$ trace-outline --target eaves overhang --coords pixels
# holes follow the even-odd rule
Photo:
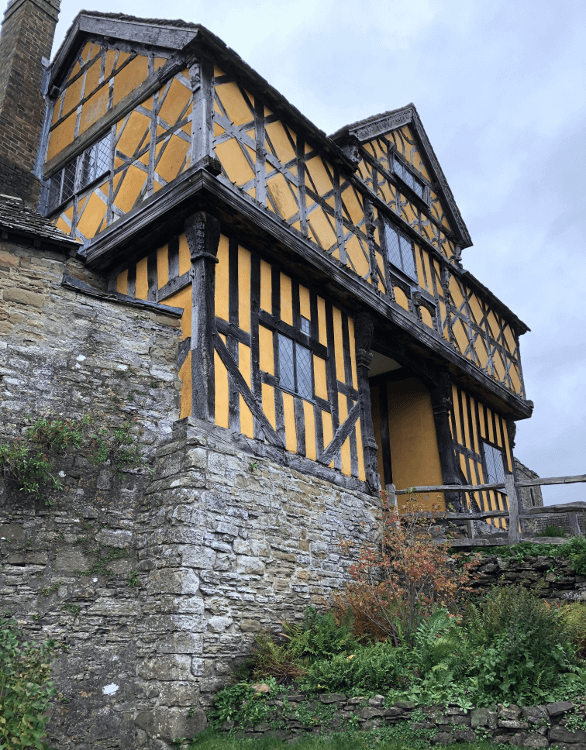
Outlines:
[[[317,278],[334,288],[357,309],[369,308],[385,325],[394,326],[409,335],[413,342],[477,383],[503,405],[503,410],[520,420],[531,416],[532,404],[510,392],[479,369],[400,307],[384,298],[335,259],[316,250],[294,229],[285,222],[264,212],[252,199],[235,191],[215,176],[212,163],[208,162],[194,166],[156,194],[132,210],[120,221],[113,224],[85,246],[79,254],[89,267],[111,274],[122,269],[132,259],[153,251],[158,243],[162,244],[170,229],[179,232],[186,217],[203,208],[213,209],[223,222],[252,227],[251,235],[261,244],[265,236],[273,247],[278,246],[286,253],[294,255],[301,262],[312,267]]]

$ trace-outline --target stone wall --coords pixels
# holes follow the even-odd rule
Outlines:
[[[369,699],[336,694],[310,696],[301,693],[269,700],[272,710],[268,720],[279,729],[270,727],[267,721],[247,731],[239,730],[229,721],[224,724],[224,731],[234,731],[237,737],[260,737],[293,738],[306,733],[328,733],[352,728],[366,730],[409,722],[412,730],[419,731],[421,737],[426,736],[433,745],[441,745],[463,742],[475,742],[479,739],[488,739],[497,745],[510,745],[527,748],[541,748],[556,747],[560,750],[583,750],[586,746],[586,731],[578,729],[573,731],[567,727],[569,716],[574,715],[575,705],[569,702],[560,702],[531,707],[507,706],[499,705],[488,708],[462,709],[453,704],[446,707],[419,707],[417,716],[413,717],[414,705],[405,701],[386,706],[384,696],[379,695]]]
[[[338,543],[342,537],[360,544],[370,535],[379,517],[379,499],[339,485],[337,473],[322,466],[320,478],[287,467],[288,454],[191,418],[177,422],[179,385],[177,375],[178,319],[169,314],[81,294],[60,284],[65,273],[103,289],[103,280],[87,272],[73,257],[3,242],[0,248],[0,444],[21,435],[29,415],[52,411],[63,417],[95,416],[101,425],[136,419],[136,431],[155,476],[145,471],[124,472],[122,479],[110,467],[94,468],[80,454],[59,464],[65,488],[52,507],[24,498],[0,481],[0,615],[11,613],[31,638],[54,637],[70,647],[55,663],[57,696],[50,724],[50,742],[61,748],[169,748],[173,738],[191,736],[204,727],[213,692],[230,680],[231,670],[248,654],[256,631],[279,627],[279,620],[301,618],[306,605],[319,603],[344,581],[351,560],[341,555]]]
[[[564,558],[543,556],[529,557],[522,561],[507,557],[500,557],[496,554],[482,554],[480,560],[472,571],[477,579],[473,585],[478,590],[486,590],[495,585],[518,585],[535,589],[540,596],[546,598],[581,601],[586,601],[586,576],[576,574],[571,567],[570,561]]]

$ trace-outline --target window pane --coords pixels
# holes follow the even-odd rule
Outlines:
[[[56,175],[51,178],[49,182],[49,210],[57,206],[60,202],[61,182],[63,171],[59,171]]]
[[[402,163],[396,159],[394,159],[394,171],[400,178],[404,179],[404,169]]]
[[[305,347],[301,346],[300,344],[296,344],[297,385],[297,391],[302,398],[313,399],[312,370],[312,362],[311,351]]]
[[[67,200],[74,194],[76,165],[77,160],[74,160],[66,165],[63,170],[63,181],[61,201]]]
[[[293,391],[295,390],[294,363],[293,354],[293,341],[279,333],[278,338],[279,366],[279,371],[280,385],[284,388]]]
[[[410,240],[400,235],[400,245],[402,261],[402,268],[404,272],[414,279],[417,279],[415,263],[412,244]]]
[[[302,332],[308,335],[310,334],[310,322],[307,318],[301,317],[301,322],[300,327]]]
[[[89,184],[110,169],[110,154],[111,136],[109,133],[105,138],[94,144],[84,151],[81,157],[81,174],[80,183],[82,188]]]
[[[505,481],[505,474],[503,456],[501,451],[483,442],[483,446],[488,477],[487,476],[488,483],[501,483]]]
[[[417,195],[421,198],[423,198],[423,185],[419,181],[415,179],[414,182],[413,188]]]
[[[385,222],[385,235],[388,258],[389,262],[399,268],[402,268],[402,264],[398,232],[392,226]]]
[[[414,188],[414,179],[411,173],[406,169],[404,169],[403,172],[403,178],[405,182],[409,187]]]

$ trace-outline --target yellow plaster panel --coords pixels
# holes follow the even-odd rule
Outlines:
[[[358,197],[354,189],[350,185],[342,192],[342,201],[351,222],[357,227],[364,218],[364,211],[358,199]]]
[[[263,260],[261,260],[260,265],[260,305],[262,309],[272,313],[272,283],[271,268],[270,264]]]
[[[96,233],[106,213],[106,206],[101,198],[94,191],[91,195],[77,223],[77,229],[82,233],[84,237],[89,238],[93,237]],[[107,191],[107,185],[101,187]]]
[[[281,174],[279,173],[267,180],[267,189],[274,201],[281,216],[286,220],[291,219],[299,210],[297,201],[294,192],[296,195],[296,188]],[[271,204],[267,201],[267,206],[271,209]]]
[[[409,312],[409,299],[400,287],[396,286],[394,289],[395,297],[395,301],[402,307]]]
[[[73,142],[74,138],[76,118],[76,114],[74,113],[64,120],[51,132],[47,154],[47,161],[51,159],[68,145]]]
[[[164,100],[158,114],[170,127],[177,122],[183,111],[188,105],[192,96],[191,91],[176,79],[174,78]],[[189,114],[188,110],[185,115]]]
[[[66,88],[63,109],[63,114],[65,115],[78,106],[82,97],[82,90],[84,77],[83,75]]]
[[[214,138],[216,138],[226,132],[224,128],[220,126],[217,122],[214,121],[213,130],[213,134]]]
[[[274,352],[273,335],[272,331],[261,325],[259,327],[259,366],[261,370],[270,374],[274,375]]]
[[[490,310],[487,316],[487,318],[492,335],[495,340],[498,340],[500,332],[500,327],[495,316],[494,311]]]
[[[242,396],[239,397],[240,415],[240,429],[243,434],[254,439],[254,423],[252,414],[249,408],[246,404]],[[239,370],[250,388],[251,383],[251,352],[249,347],[242,343],[239,343]]]
[[[331,442],[333,437],[332,418],[330,413],[322,410],[323,432],[323,439],[324,451],[328,447]],[[334,466],[334,460],[329,464],[330,468]]]
[[[215,377],[215,424],[225,428],[229,428],[229,398],[228,375],[227,370],[216,351],[214,353]]]
[[[126,295],[127,293],[128,271],[129,270],[125,270],[117,276],[116,283],[116,288],[117,292]]]
[[[462,354],[466,354],[469,342],[467,331],[467,327],[460,318],[455,320],[452,326],[453,332],[460,351]]]
[[[504,381],[506,373],[504,365],[503,360],[499,352],[495,352],[493,356],[493,361],[497,378],[501,381]]]
[[[516,366],[512,365],[509,372],[514,389],[517,393],[521,393],[521,382],[518,370]]]
[[[294,403],[294,398],[291,394],[283,393],[283,404],[285,428],[286,448],[287,451],[295,453],[297,452],[297,443],[295,426]]]
[[[322,196],[333,190],[333,185],[324,164],[323,160],[318,156],[316,156],[307,161],[305,167],[314,185],[318,195]],[[311,183],[308,181],[306,186],[311,187]]]
[[[183,308],[184,312],[181,318],[181,322],[182,338],[183,340],[191,336],[191,319],[192,301],[191,286],[184,287],[185,288],[165,299],[162,304],[173,307]]]
[[[82,133],[107,112],[108,99],[109,93],[106,85],[97,92],[83,105],[80,123],[80,133]]]
[[[147,273],[148,259],[145,257],[138,262],[136,266],[136,289],[135,298],[146,300],[148,296],[148,275]]]
[[[262,405],[263,411],[273,428],[276,428],[275,407],[275,402],[274,387],[262,382]]]
[[[221,235],[217,254],[218,262],[215,270],[216,274],[215,283],[215,314],[225,321],[229,321],[229,241],[226,236]]]
[[[249,333],[250,329],[251,301],[250,296],[251,285],[251,259],[250,252],[240,246],[238,248],[238,292],[239,314],[239,328]]]
[[[85,83],[83,97],[86,98],[97,88],[100,82],[101,62],[101,58],[98,58],[89,68],[86,72],[85,77]]]
[[[516,341],[514,335],[511,330],[509,326],[505,326],[504,331],[505,345],[507,349],[511,354],[515,352],[516,346]]]
[[[458,390],[454,385],[452,388],[452,398],[453,402],[454,418],[456,425],[456,435],[452,437],[459,443],[457,444],[464,445],[461,429],[460,410],[458,396]]]
[[[475,352],[478,358],[481,368],[485,370],[488,360],[488,355],[486,347],[483,340],[481,336],[477,336],[474,346]]]
[[[351,459],[350,440],[349,438],[341,445],[341,453],[342,473],[349,476],[351,475]],[[348,398],[340,394],[339,399],[339,414],[340,426],[344,423],[348,415]]]
[[[461,307],[464,301],[457,279],[452,275],[450,275],[449,290],[452,297],[454,303],[458,309]]]
[[[349,341],[350,353],[352,376],[352,386],[357,389],[358,387],[357,376],[356,361],[355,354],[356,348],[354,332],[354,322],[352,317],[348,317],[348,323]]]
[[[129,212],[135,204],[146,181],[147,177],[146,173],[134,165],[130,165],[124,174],[121,187],[114,201],[115,205],[125,213]]]
[[[294,149],[281,122],[277,121],[266,125],[265,129],[268,136],[276,153],[276,156],[281,163],[284,164],[295,159],[296,154]],[[291,133],[292,138],[295,139],[295,135]],[[267,143],[267,150],[269,148]]]
[[[114,106],[141,84],[148,77],[148,58],[138,54],[128,65],[115,75],[114,83],[113,106]],[[117,63],[120,64],[123,52],[121,54]]]
[[[178,258],[179,274],[181,275],[190,270],[192,265],[191,261],[191,257],[186,235],[184,234],[179,236],[179,249]]]
[[[105,80],[109,79],[111,76],[115,61],[116,61],[117,50],[112,49],[108,49],[106,53],[104,76]]]
[[[316,446],[315,425],[314,408],[312,404],[304,400],[303,402],[305,430],[306,456],[315,461],[317,457]]]
[[[434,328],[434,324],[433,319],[430,313],[426,308],[422,306],[421,311],[422,319],[423,323],[432,329]]]
[[[55,125],[58,119],[61,103],[65,93],[61,93],[57,100],[55,102],[53,106],[51,126]]]
[[[160,289],[168,283],[168,274],[169,270],[168,261],[168,245],[166,245],[157,249],[157,270],[158,288]]]
[[[236,139],[232,138],[215,146],[216,154],[227,174],[230,181],[237,185],[242,185],[250,181],[254,176],[253,170],[244,155]]]
[[[139,148],[149,143],[145,138],[150,128],[150,118],[143,114],[133,110],[130,115],[116,146],[116,150],[131,158]]]
[[[364,277],[370,272],[370,268],[369,261],[363,251],[360,241],[355,235],[351,235],[346,241],[345,246],[346,252],[356,272],[359,276]]]
[[[217,95],[225,109],[228,117],[236,126],[240,126],[250,122],[254,121],[254,113],[249,107],[235,82],[230,82],[223,84],[217,85],[215,89]],[[248,95],[252,105],[254,99]]]
[[[326,360],[314,354],[313,357],[313,365],[315,389],[316,396],[325,400],[328,400],[327,380],[326,373]]]
[[[156,171],[166,182],[170,182],[179,174],[190,146],[187,142],[175,135],[171,135],[167,146],[156,166]]]
[[[486,418],[488,433],[488,442],[495,442],[495,437],[494,433],[492,416],[492,412],[490,408],[486,408],[487,420]]]
[[[333,306],[333,319],[334,339],[336,363],[336,376],[339,381],[346,383],[344,361],[343,339],[342,328],[342,318],[340,310]]]
[[[217,78],[222,77],[225,75],[223,71],[221,69],[214,65],[214,78]]]
[[[307,318],[305,319],[311,320],[310,294],[308,289],[300,285],[299,288],[300,316]]]
[[[483,315],[481,306],[477,297],[474,293],[469,298],[469,304],[473,318],[477,324],[480,324]]]
[[[484,410],[479,402],[478,407],[479,426],[480,432],[480,436],[485,439],[487,438],[487,434],[484,414]]]
[[[337,242],[337,237],[335,231],[335,218],[330,216],[326,217],[324,210],[318,205],[308,217],[308,221],[316,242],[325,250],[332,248]]]
[[[71,226],[65,220],[63,215],[60,215],[55,223],[55,226],[66,234],[70,234],[71,230]]]
[[[291,278],[281,272],[280,277],[281,311],[281,319],[290,325],[293,325],[292,296]]]

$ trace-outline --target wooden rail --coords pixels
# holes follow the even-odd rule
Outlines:
[[[515,544],[521,540],[520,527],[524,528],[524,521],[529,517],[554,513],[568,513],[571,530],[575,534],[581,534],[577,514],[579,512],[586,512],[586,502],[580,502],[557,505],[528,508],[520,507],[518,492],[518,488],[586,482],[586,474],[580,475],[522,480],[515,482],[513,474],[505,474],[505,482],[476,485],[442,485],[413,487],[408,489],[396,490],[394,484],[386,485],[385,489],[392,504],[397,505],[397,496],[400,495],[450,491],[471,493],[488,490],[504,490],[507,496],[509,511],[494,511],[462,513],[449,512],[441,516],[449,520],[466,520],[470,538],[474,538],[474,528],[473,521],[499,517],[508,517],[508,544]]]

